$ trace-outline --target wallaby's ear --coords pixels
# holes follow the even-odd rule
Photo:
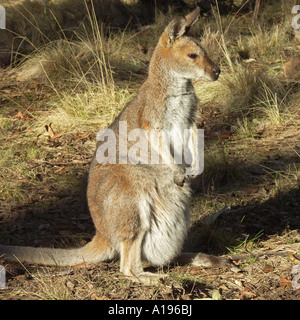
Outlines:
[[[176,17],[175,19],[170,22],[167,28],[168,37],[169,39],[169,43],[174,44],[175,40],[181,37],[189,31],[190,26],[196,22],[199,16],[200,12],[200,8],[198,6],[195,10],[190,13],[185,17],[181,16]]]
[[[168,37],[169,39],[169,43],[173,44],[175,41],[177,39],[181,37],[186,33],[186,29],[187,21],[183,16],[179,16],[170,22],[167,28]]]
[[[192,26],[198,19],[200,14],[200,9],[199,7],[195,7],[197,8],[186,16],[185,17],[186,21],[187,19],[187,23],[186,27],[188,28]]]

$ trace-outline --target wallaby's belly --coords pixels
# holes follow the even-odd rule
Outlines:
[[[181,251],[187,232],[189,225],[189,210],[187,202],[189,191],[189,186],[187,185],[180,187],[173,183],[171,188],[165,189],[160,188],[154,195],[150,193],[151,201],[148,224],[142,246],[142,259],[153,265],[165,265],[174,259]]]

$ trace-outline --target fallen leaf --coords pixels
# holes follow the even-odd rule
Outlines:
[[[224,284],[222,284],[219,288],[219,290],[224,291],[229,291],[229,288]]]
[[[280,287],[285,288],[289,288],[291,286],[292,282],[292,281],[280,276],[281,284],[280,282]]]
[[[291,283],[291,280],[289,280],[285,278],[280,276],[280,280],[283,282],[287,283]]]
[[[19,112],[15,115],[14,114],[14,118],[19,119],[20,120],[24,118],[24,116],[22,112],[21,111],[17,111]]]
[[[274,267],[270,265],[266,264],[268,265],[265,265],[264,269],[263,267],[263,271],[264,273],[273,272],[274,271]]]
[[[202,292],[200,292],[200,294],[201,298],[199,299],[203,298],[207,298],[208,297],[206,293]]]
[[[226,133],[219,135],[219,138],[222,139],[226,139],[234,135],[232,134],[234,133],[229,132],[231,133]]]
[[[293,252],[289,252],[288,256],[291,260],[295,262],[299,262],[299,259],[295,256],[293,256],[295,255],[291,253]]]
[[[63,132],[65,131],[54,134],[54,136],[49,139],[53,140],[63,135],[65,132]]]
[[[110,300],[110,298],[105,295],[100,297],[99,297],[94,293],[91,294],[91,299],[94,300]]]
[[[84,134],[78,135],[73,137],[73,139],[78,140],[86,139],[89,138],[89,134],[82,133]]]
[[[50,140],[52,140],[52,141],[57,138],[64,134],[64,130],[63,132],[55,133],[55,132],[52,127],[52,123],[48,124],[50,125],[45,125],[46,132],[45,134],[49,136]]]
[[[182,296],[181,294],[181,299],[184,300],[191,300],[190,295],[188,294],[183,294]]]
[[[256,294],[252,292],[244,290],[242,291],[240,291],[240,299],[250,299],[256,297]]]
[[[219,290],[213,290],[212,295],[212,299],[215,300],[221,300],[222,298],[220,293]]]
[[[243,288],[243,285],[241,281],[239,280],[235,280],[234,282],[238,287]]]

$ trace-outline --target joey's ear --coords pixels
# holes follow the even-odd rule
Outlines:
[[[167,28],[167,32],[169,40],[169,43],[174,44],[175,40],[181,37],[188,32],[189,28],[196,22],[199,16],[200,12],[200,8],[198,6],[197,8],[185,17],[181,16],[176,17],[175,19],[170,22]]]

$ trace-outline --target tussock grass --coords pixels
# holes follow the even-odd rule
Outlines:
[[[203,26],[203,33],[201,39],[201,44],[202,44],[204,48],[206,48],[208,55],[212,57],[216,63],[220,63],[222,60],[223,56],[223,52],[222,47],[220,44],[221,40],[221,36],[219,30],[214,30],[210,25],[207,25]]]
[[[253,111],[254,106],[265,106],[265,109],[260,109],[266,112],[277,107],[282,111],[283,107],[283,101],[287,94],[287,89],[283,86],[282,81],[268,75],[266,72],[248,67],[241,64],[234,65],[232,70],[226,70],[220,77],[219,81],[216,83],[202,83],[196,84],[196,91],[200,99],[204,102],[209,102],[221,103],[223,111],[232,115],[246,113],[252,110]]]
[[[57,130],[62,131],[66,130],[66,132],[91,130],[108,126],[120,112],[133,96],[127,89],[121,89],[111,88],[111,90],[102,91],[102,87],[92,86],[83,92],[77,93],[63,93],[57,101],[53,103],[52,109],[41,117],[37,126],[42,129],[45,124],[54,123]]]
[[[98,23],[94,7],[92,7],[92,11],[90,12],[86,2],[86,11],[89,21],[89,30],[85,29],[86,33],[90,33],[92,35],[87,37],[86,41],[72,41],[67,38],[55,16],[54,17],[63,34],[62,39],[51,41],[41,48],[38,48],[34,54],[21,66],[19,73],[20,78],[40,78],[44,76],[53,86],[53,80],[65,81],[69,78],[73,80],[84,77],[96,65],[100,74],[98,80],[105,85],[110,83],[111,79],[111,72],[110,67],[104,55],[103,40],[104,36]]]
[[[97,127],[107,125],[112,122],[114,118],[131,98],[131,94],[125,85],[121,87],[115,84],[114,68],[110,65],[115,65],[119,73],[134,70],[137,64],[141,63],[137,56],[134,57],[135,48],[132,44],[132,34],[125,34],[125,31],[110,36],[106,39],[102,27],[98,23],[94,8],[90,12],[87,6],[88,23],[82,26],[82,31],[75,34],[77,40],[70,40],[65,36],[61,39],[52,41],[39,48],[26,59],[20,66],[17,72],[17,76],[23,79],[34,79],[48,83],[57,94],[57,98],[52,104],[52,108],[41,117],[36,125],[40,128],[47,123],[55,123],[58,129],[69,130],[81,128],[81,130],[95,126]],[[72,87],[71,92],[65,89]]]
[[[247,137],[251,137],[253,133],[253,122],[251,123],[247,116],[246,117],[243,113],[242,116],[237,118],[237,124],[233,126],[234,131],[239,135]]]
[[[269,28],[260,25],[254,26],[250,29],[251,35],[246,42],[246,46],[249,50],[252,57],[269,59],[275,57],[277,59],[284,56],[284,49],[286,48],[288,37],[288,27],[285,23],[273,25]]]
[[[63,29],[70,36],[72,36],[72,31],[80,29],[80,26],[88,21],[87,10],[95,13],[96,20],[105,22],[112,27],[126,27],[130,19],[130,9],[119,0],[95,0],[91,1],[85,0],[54,0],[50,1],[30,0],[24,0],[5,4],[7,7],[7,29],[13,31],[14,34],[24,38],[35,48],[52,40],[61,38]]]
[[[273,90],[268,87],[265,83],[261,83],[262,98],[256,98],[258,99],[257,106],[254,107],[254,110],[263,113],[271,123],[277,125],[283,122],[283,113],[286,109],[285,101],[284,96],[282,99],[278,97],[277,89],[274,93],[274,88]]]

